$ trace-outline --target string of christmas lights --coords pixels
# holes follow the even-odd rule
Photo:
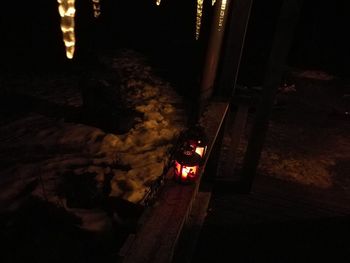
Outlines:
[[[196,35],[195,33],[196,40],[198,40],[200,32],[201,27],[201,23],[203,10],[203,0],[197,0],[197,7],[196,24]]]
[[[221,31],[223,26],[224,19],[226,10],[226,4],[227,0],[222,0],[220,10],[220,14],[218,26],[218,30]]]
[[[57,0],[59,7],[58,7],[61,18],[61,30],[63,34],[63,40],[65,45],[66,51],[66,55],[68,59],[72,59],[74,55],[75,47],[75,24],[74,19],[76,10],[75,7],[75,0]],[[203,4],[204,0],[197,0],[197,11],[196,15],[195,36],[196,40],[200,39],[199,38],[201,27],[203,12]],[[221,0],[220,12],[218,24],[218,30],[221,31],[223,26],[224,19],[226,10],[226,6],[227,0]],[[99,17],[101,13],[100,0],[92,0],[92,4],[95,19]],[[156,0],[156,4],[158,7],[161,3],[161,0]],[[217,0],[211,0],[212,7],[214,6]]]
[[[72,59],[74,55],[75,47],[75,24],[74,19],[76,10],[75,7],[75,0],[57,0],[59,6],[58,8],[61,19],[60,27],[63,34],[63,40],[65,45],[66,51],[66,55],[68,59]]]
[[[92,0],[93,10],[95,19],[96,18],[98,18],[100,16],[101,12],[100,4],[100,0]]]

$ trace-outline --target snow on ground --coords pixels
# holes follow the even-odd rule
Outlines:
[[[162,175],[169,161],[169,154],[177,137],[186,123],[186,117],[181,109],[182,102],[180,98],[169,84],[156,77],[151,68],[143,57],[133,51],[123,50],[113,58],[112,67],[116,74],[120,77],[123,84],[121,93],[128,106],[141,113],[135,120],[135,125],[127,132],[123,134],[107,133],[98,128],[63,118],[54,118],[38,112],[25,112],[14,120],[5,124],[0,127],[0,189],[0,203],[1,211],[14,211],[26,200],[33,195],[65,208],[82,219],[82,227],[92,230],[103,229],[110,223],[104,211],[92,204],[100,196],[118,197],[138,204],[147,194],[153,182]],[[60,105],[78,108],[82,106],[82,100],[75,76],[58,75],[48,77],[30,77],[17,79],[11,88],[20,94],[24,94]]]

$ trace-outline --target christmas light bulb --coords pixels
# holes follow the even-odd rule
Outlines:
[[[196,40],[198,40],[200,32],[201,26],[201,22],[203,10],[203,0],[197,0],[197,8],[196,25]]]
[[[75,7],[75,0],[57,0],[59,6],[58,8],[61,19],[61,30],[63,34],[63,40],[65,45],[66,51],[66,55],[68,59],[72,59],[74,55],[75,49],[75,24],[74,19],[76,10]]]

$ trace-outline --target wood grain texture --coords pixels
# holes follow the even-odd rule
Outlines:
[[[123,263],[160,262],[164,263],[172,261],[175,247],[180,234],[191,209],[193,201],[196,196],[202,175],[214,144],[227,112],[228,103],[214,102],[208,106],[204,113],[201,122],[204,126],[209,141],[208,150],[200,172],[200,178],[196,183],[188,185],[178,184],[170,178],[167,179],[159,195],[158,201],[150,209],[147,218],[143,218],[143,222],[132,243],[127,250],[124,245],[123,253]]]

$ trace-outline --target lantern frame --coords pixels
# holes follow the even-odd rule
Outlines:
[[[203,158],[205,156],[207,149],[207,138],[203,130],[200,126],[195,126],[188,131],[185,144],[189,144],[193,149],[196,152]]]
[[[191,147],[185,147],[187,148],[181,150],[175,155],[174,166],[174,177],[176,181],[183,183],[190,183],[195,181],[199,178],[200,164],[201,158],[199,154],[194,151]]]

